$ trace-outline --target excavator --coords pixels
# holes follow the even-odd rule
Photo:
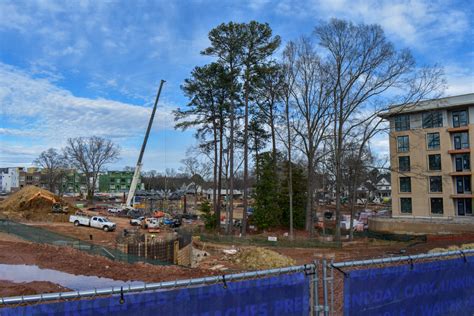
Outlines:
[[[62,213],[68,213],[68,206],[63,204],[54,197],[51,197],[44,194],[40,192],[38,192],[30,198],[26,203],[29,204],[34,200],[39,199],[44,199],[51,202],[52,203],[52,207],[51,209],[52,213],[64,214]]]

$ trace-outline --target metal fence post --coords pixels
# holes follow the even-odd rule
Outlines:
[[[327,279],[327,263],[326,259],[323,259],[322,263],[323,265],[323,272],[322,270],[323,276],[323,295],[324,307],[323,305],[324,311],[324,316],[329,316],[328,299]]]
[[[313,285],[313,315],[318,316],[319,316],[319,292],[318,290],[319,284],[318,280],[319,276],[318,277],[319,261],[314,260],[314,266]]]
[[[330,273],[331,275],[331,302],[330,309],[331,315],[334,315],[334,309],[335,311],[334,304],[334,285],[335,281],[334,276],[334,270],[333,266],[334,262],[334,259],[331,259]]]

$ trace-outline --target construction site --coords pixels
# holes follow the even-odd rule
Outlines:
[[[394,1],[213,1],[26,1],[0,0],[0,36],[3,44],[0,59],[0,315],[70,315],[257,316],[474,315],[474,182],[472,160],[474,137],[474,97],[472,82],[472,12],[446,2]]]
[[[183,219],[182,225],[173,228],[163,223],[154,228],[132,225],[129,217],[116,215],[103,210],[90,211],[91,207],[76,207],[86,202],[66,200],[38,187],[27,187],[0,202],[0,260],[2,280],[2,296],[11,296],[74,290],[66,287],[67,278],[47,281],[35,280],[40,275],[30,275],[31,280],[17,283],[14,275],[8,275],[8,265],[23,265],[64,272],[76,276],[91,276],[127,282],[151,282],[168,281],[237,272],[277,268],[308,263],[323,258],[341,261],[394,256],[400,254],[412,255],[443,249],[474,249],[474,233],[458,235],[400,236],[397,241],[393,236],[358,236],[354,241],[337,244],[314,239],[309,241],[306,231],[297,231],[295,240],[290,241],[284,229],[252,234],[246,238],[212,235],[203,232],[199,214],[189,220]],[[117,225],[113,232],[91,227],[76,226],[68,221],[69,215],[81,214],[106,217]]]

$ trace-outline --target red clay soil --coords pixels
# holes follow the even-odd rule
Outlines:
[[[200,277],[214,274],[217,272],[200,269],[193,269],[177,266],[159,266],[141,263],[131,264],[113,261],[103,257],[90,255],[75,249],[34,243],[3,241],[0,240],[0,263],[9,264],[27,264],[36,265],[42,268],[52,269],[62,271],[73,274],[104,277],[124,281],[133,281],[155,282]]]
[[[70,291],[70,289],[61,286],[50,282],[39,281],[20,283],[16,283],[4,280],[0,280],[0,297],[5,297],[25,295],[31,295],[43,293],[50,293]]]

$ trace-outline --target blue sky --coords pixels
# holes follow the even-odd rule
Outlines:
[[[253,20],[268,22],[276,34],[280,35],[284,43],[301,35],[310,35],[317,22],[333,17],[348,19],[357,22],[382,24],[388,37],[399,47],[411,49],[420,65],[437,63],[444,66],[448,85],[446,96],[474,92],[474,10],[472,1],[376,1],[342,0],[320,1],[208,1],[204,0],[188,1],[54,1],[0,0],[0,166],[29,165],[40,152],[50,147],[61,148],[68,137],[97,135],[111,138],[122,147],[122,159],[108,168],[116,169],[135,164],[159,81],[166,80],[155,123],[144,158],[144,170],[178,168],[187,148],[195,144],[192,132],[174,131],[171,111],[187,103],[179,87],[195,65],[206,64],[210,59],[199,54],[209,43],[207,37],[209,30],[223,22],[234,21],[243,22]],[[382,157],[388,150],[388,137],[377,137],[372,145]]]

